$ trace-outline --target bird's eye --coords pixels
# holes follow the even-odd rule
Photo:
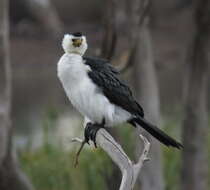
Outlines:
[[[72,42],[75,42],[76,40],[77,39],[72,39]]]

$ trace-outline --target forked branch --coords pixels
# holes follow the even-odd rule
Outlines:
[[[139,174],[144,162],[149,160],[147,156],[150,148],[150,144],[149,142],[144,136],[140,135],[140,138],[144,144],[143,152],[142,153],[137,163],[133,164],[132,162],[123,150],[122,148],[113,138],[105,129],[101,128],[98,132],[96,138],[96,142],[111,158],[114,162],[116,164],[117,164],[120,169],[122,174],[122,178],[121,183],[119,190],[131,190],[133,189],[136,182],[136,180]],[[78,138],[75,138],[71,140],[74,141],[82,143],[84,141]]]

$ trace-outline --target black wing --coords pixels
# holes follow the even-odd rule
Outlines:
[[[106,60],[87,57],[83,57],[84,61],[85,59],[85,64],[89,65],[91,67],[91,71],[88,74],[92,81],[103,91],[104,95],[108,98],[110,102],[124,109],[132,114],[141,116],[141,117],[145,116],[142,108],[135,100],[129,87],[120,80],[117,76],[119,73],[114,67],[109,64]]]
[[[92,57],[88,57],[84,56],[83,58],[86,62],[84,63],[90,66],[92,70],[99,72],[103,70],[105,70],[107,72],[112,72],[114,74],[119,74],[119,70],[118,72],[111,64],[109,64],[108,60],[104,59],[94,58]]]

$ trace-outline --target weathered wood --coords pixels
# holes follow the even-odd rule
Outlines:
[[[140,136],[141,139],[144,145],[143,151],[136,164],[133,164],[132,162],[123,150],[122,148],[113,138],[105,129],[101,128],[98,132],[96,138],[96,142],[110,157],[118,167],[119,167],[122,174],[122,179],[121,184],[119,190],[131,190],[133,189],[144,162],[148,160],[147,156],[149,152],[150,146],[150,144],[146,138],[141,135]],[[78,138],[74,138],[73,141],[76,141],[81,143],[84,141]]]

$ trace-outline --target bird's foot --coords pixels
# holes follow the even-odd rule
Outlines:
[[[84,135],[86,143],[90,144],[89,143],[89,140],[92,140],[93,141],[96,148],[97,148],[96,139],[96,135],[99,129],[104,127],[104,125],[102,124],[93,124],[89,122],[89,124],[88,122],[85,128]]]
[[[81,145],[77,153],[75,158],[74,167],[76,167],[78,165],[79,161],[79,156],[85,144],[88,143],[89,145],[89,140],[92,140],[93,141],[96,148],[97,148],[96,139],[96,135],[98,131],[100,128],[104,128],[105,122],[105,118],[101,124],[93,124],[89,122],[90,123],[87,123],[85,128],[84,135],[85,138],[84,139],[81,143]]]

